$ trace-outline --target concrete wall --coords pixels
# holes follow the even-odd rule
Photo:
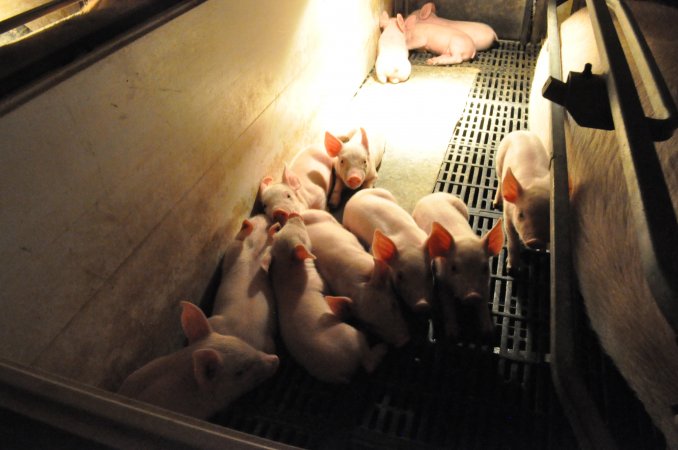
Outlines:
[[[332,126],[333,116],[353,95],[374,63],[378,34],[378,15],[391,1],[335,0],[259,0],[252,2],[209,0],[112,54],[0,118],[0,294],[3,308],[0,317],[0,356],[95,385],[113,389],[133,368],[182,345],[178,301],[186,299],[198,301],[217,265],[223,249],[253,205],[260,178],[268,174],[280,176],[282,162],[310,143],[319,142],[324,128]]]

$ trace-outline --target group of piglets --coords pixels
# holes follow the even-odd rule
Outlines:
[[[262,212],[243,221],[241,229],[225,249],[221,282],[210,319],[191,302],[181,302],[181,324],[189,345],[172,354],[155,359],[127,377],[118,393],[199,418],[209,417],[274,374],[280,362],[274,351],[277,332],[291,356],[313,376],[324,382],[348,383],[358,370],[374,371],[391,345],[398,348],[410,341],[409,317],[429,317],[435,310],[447,338],[457,339],[462,325],[455,311],[461,304],[473,311],[473,326],[480,337],[490,337],[495,329],[487,305],[489,294],[489,258],[499,253],[505,240],[501,219],[481,238],[470,227],[467,206],[451,193],[432,193],[420,199],[411,214],[400,206],[388,190],[373,187],[384,150],[384,139],[358,128],[338,137],[326,131],[323,145],[302,149],[284,169],[281,182],[267,176],[261,181],[258,196]],[[546,245],[548,222],[548,197],[543,199],[547,156],[539,141],[527,132],[513,132],[500,144],[497,157],[497,174],[502,180],[497,200],[504,202],[504,221],[509,238],[509,264],[518,262],[512,246],[521,240],[528,246]],[[341,224],[329,211],[338,207],[345,189],[357,191],[345,202]]]
[[[382,83],[399,83],[407,80],[411,73],[411,64],[409,60],[409,49],[421,50],[438,55],[428,59],[426,63],[432,65],[457,64],[474,58],[477,51],[485,50],[493,46],[497,39],[496,32],[488,25],[483,23],[445,19],[437,16],[434,3],[428,2],[421,9],[413,11],[405,20],[400,13],[391,19],[386,11],[382,12],[380,19],[380,26],[382,33],[378,42],[378,52],[375,68],[376,77]]]

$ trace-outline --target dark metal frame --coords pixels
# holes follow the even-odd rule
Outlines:
[[[633,218],[639,238],[643,267],[650,287],[659,307],[674,331],[678,331],[678,265],[673,253],[678,246],[678,228],[670,197],[653,141],[668,138],[676,127],[676,108],[643,39],[621,3],[616,0],[587,0],[596,39],[604,69],[608,94],[628,192],[635,214]],[[582,448],[617,448],[586,388],[581,371],[581,351],[575,340],[576,315],[581,311],[582,305],[575,303],[572,259],[567,164],[564,137],[564,107],[551,103],[553,144],[551,216],[552,261],[551,266],[551,326],[552,376],[561,401]],[[658,118],[645,118],[632,76],[608,9],[608,5],[614,10],[622,29],[628,35],[631,31],[636,36],[627,39]],[[563,78],[555,0],[548,0],[548,44],[550,52],[550,76],[558,80]]]
[[[676,127],[676,108],[640,33],[627,40],[630,44],[638,43],[637,47],[630,47],[635,62],[639,65],[652,105],[663,117],[650,119],[645,116],[624,51],[617,36],[608,5],[613,9],[625,32],[635,30],[632,22],[620,0],[586,0],[607,81],[607,87],[623,170],[637,234],[643,268],[651,291],[661,311],[678,337],[678,261],[674,253],[678,247],[678,224],[661,166],[653,141],[670,137]]]
[[[291,447],[173,412],[50,374],[43,373],[38,370],[0,359],[0,390],[1,406],[23,416],[31,418],[89,441],[116,448],[179,449],[283,449]]]
[[[552,190],[550,207],[551,221],[551,329],[551,367],[555,388],[580,444],[584,448],[599,448],[614,449],[615,446],[585,385],[577,357],[577,345],[574,332],[577,311],[577,305],[573,304],[574,298],[573,291],[574,281],[570,240],[570,213],[567,162],[564,128],[564,109],[560,106],[551,102],[553,150],[551,168]],[[547,43],[550,54],[550,76],[557,79],[562,79],[562,69],[559,33],[556,10],[556,0],[548,0],[547,18],[548,28],[548,38]]]
[[[4,33],[29,22],[44,16],[71,4],[80,2],[82,0],[53,0],[44,4],[9,18],[0,22],[0,34]]]

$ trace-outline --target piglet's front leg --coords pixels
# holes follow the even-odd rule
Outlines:
[[[463,58],[457,55],[452,55],[448,54],[446,55],[441,55],[436,57],[430,58],[426,60],[426,64],[431,65],[437,65],[458,64],[463,62]]]
[[[508,254],[507,263],[507,269],[510,274],[512,273],[514,268],[518,268],[520,265],[520,238],[512,219],[512,213],[510,210],[513,206],[508,204],[504,206],[504,221],[506,229],[507,245]]]
[[[332,188],[329,199],[328,198],[328,203],[331,209],[336,209],[339,205],[341,201],[342,192],[343,192],[344,185],[341,179],[337,176],[335,176],[334,185]]]

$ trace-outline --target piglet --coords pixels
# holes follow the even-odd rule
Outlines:
[[[416,204],[412,214],[415,221],[425,232],[430,233],[435,226],[442,226],[449,232],[451,239],[448,254],[434,260],[434,270],[441,287],[439,295],[447,335],[456,338],[459,332],[456,316],[456,303],[472,306],[475,311],[480,331],[484,337],[491,337],[494,328],[487,305],[489,294],[489,258],[497,255],[503,246],[504,240],[501,219],[480,239],[468,224],[469,217],[467,208],[463,201],[450,193],[438,192],[423,197]]]
[[[514,131],[506,136],[499,144],[495,159],[496,171],[500,183],[493,203],[495,207],[503,203],[503,215],[507,236],[508,258],[507,269],[511,270],[519,266],[520,240],[529,248],[538,249],[545,249],[550,241],[550,184],[549,157],[539,137],[532,132],[524,131]]]
[[[466,33],[458,29],[434,23],[429,23],[421,22],[416,15],[409,15],[405,22],[405,36],[408,49],[422,49],[440,56],[427,59],[426,63],[430,65],[457,64],[475,57],[476,51],[474,42]]]
[[[369,188],[373,187],[378,177],[377,168],[380,164],[384,154],[385,140],[382,136],[376,133],[368,140],[367,134],[364,128],[352,129],[349,133],[337,137],[327,131],[325,135],[325,147],[328,155],[332,158],[335,175],[335,181],[329,201],[331,207],[336,208],[339,204],[344,185],[353,190],[363,187]]]
[[[263,213],[244,220],[241,229],[226,249],[223,257],[221,281],[216,296],[209,322],[215,331],[221,334],[236,336],[257,349],[270,353],[275,351],[274,338],[276,323],[274,312],[275,305],[273,293],[267,273],[261,269],[261,261],[270,242],[268,230],[272,223]]]
[[[378,53],[375,65],[375,71],[377,79],[382,83],[390,82],[395,83],[406,81],[409,77],[411,73],[411,64],[409,60],[409,54],[405,38],[405,25],[403,17],[399,14],[394,18],[389,18],[388,13],[384,10],[380,17],[380,26],[382,33],[378,42]]]
[[[272,177],[268,176],[264,177],[260,184],[258,196],[266,215],[272,220],[282,222],[289,213],[302,211],[309,208],[320,209],[326,209],[333,163],[333,159],[322,149],[315,146],[311,146],[298,152],[293,159],[289,167],[285,164],[281,182],[275,183]]]
[[[347,383],[361,366],[369,373],[375,370],[387,350],[386,344],[379,344],[370,348],[363,333],[345,323],[333,313],[323,293],[326,287],[315,266],[310,240],[302,219],[298,214],[294,213],[289,216],[285,225],[275,234],[268,261],[264,262],[264,267],[269,270],[277,301],[280,333],[287,348],[295,360],[313,376],[324,382],[337,383]],[[281,225],[276,224],[271,227],[273,231]]]
[[[302,214],[316,257],[315,264],[321,276],[325,280],[335,297],[327,297],[331,309],[340,318],[347,314],[355,318],[360,324],[388,343],[400,347],[409,340],[409,332],[398,303],[398,299],[390,283],[388,268],[385,262],[374,258],[366,251],[355,236],[347,230],[328,212],[317,210],[307,210]]]
[[[459,30],[467,34],[472,40],[476,50],[485,50],[493,46],[498,39],[496,33],[489,25],[478,22],[452,20],[441,18],[436,15],[436,9],[434,3],[430,2],[423,5],[421,9],[415,11],[411,13],[418,18],[419,23],[424,23],[441,25]]]
[[[430,264],[432,258],[447,255],[448,249],[440,246],[441,243],[450,242],[449,233],[440,227],[433,230],[428,236],[415,222],[411,215],[400,206],[389,191],[379,188],[374,188],[357,192],[346,204],[343,217],[343,225],[360,239],[366,246],[371,246],[374,257],[387,263],[390,269],[390,275],[396,291],[410,308],[416,312],[428,311],[432,295],[432,276]]]
[[[278,356],[261,352],[242,340],[234,336],[226,336],[214,332],[206,317],[198,307],[188,302],[182,302],[181,324],[188,341],[188,346],[174,353],[157,358],[129,375],[118,390],[120,394],[201,419],[206,419],[225,407],[234,400],[274,374],[279,364]]]

